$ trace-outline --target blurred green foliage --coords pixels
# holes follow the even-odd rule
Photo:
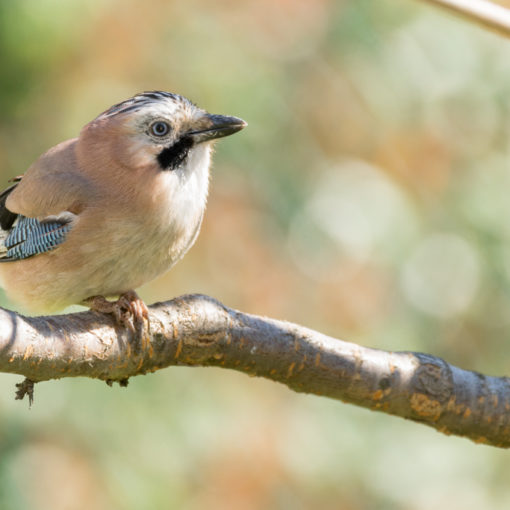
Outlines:
[[[173,271],[142,289],[146,301],[162,300],[187,291],[209,293],[232,307],[301,323],[337,337],[381,348],[431,352],[465,368],[497,375],[508,374],[510,355],[510,222],[508,143],[510,128],[510,49],[503,39],[409,0],[355,0],[163,1],[0,0],[0,164],[3,180],[23,172],[40,153],[60,141],[77,135],[82,125],[109,106],[141,90],[160,89],[182,93],[210,111],[240,116],[250,122],[247,131],[218,143],[207,215],[197,245]],[[126,390],[87,380],[65,380],[37,385],[34,408],[13,400],[13,385],[21,378],[3,375],[0,383],[0,509],[299,509],[508,509],[510,501],[506,472],[510,465],[506,452],[443,436],[414,424],[316,397],[293,394],[281,386],[223,370],[172,368],[151,376],[134,378]]]

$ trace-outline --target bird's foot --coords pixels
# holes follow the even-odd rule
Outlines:
[[[128,291],[120,296],[117,301],[110,301],[101,296],[94,296],[89,298],[84,301],[85,305],[98,312],[112,314],[115,318],[118,324],[130,329],[135,333],[140,326],[143,332],[147,323],[147,330],[150,326],[149,319],[149,310],[144,302],[135,291]]]

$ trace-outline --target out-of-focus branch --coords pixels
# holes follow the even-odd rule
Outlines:
[[[422,2],[438,6],[446,9],[469,20],[495,31],[504,36],[510,37],[510,10],[502,6],[498,5],[486,0],[421,0]]]
[[[208,296],[190,295],[150,306],[151,332],[142,339],[128,330],[117,326],[109,316],[91,312],[45,317],[24,317],[0,308],[0,371],[24,375],[28,379],[19,386],[18,397],[31,392],[32,382],[69,377],[82,376],[126,383],[129,377],[150,372],[173,365],[214,366],[233,369],[282,383],[296,391],[322,395],[423,423],[445,433],[469,437],[475,441],[502,447],[510,447],[510,379],[503,377],[491,377],[457,368],[434,356],[409,352],[389,352],[367,348],[332,338],[298,325],[251,315],[230,309]]]

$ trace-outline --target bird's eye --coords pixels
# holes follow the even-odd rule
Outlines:
[[[150,127],[150,131],[154,136],[161,137],[166,135],[170,131],[170,127],[168,123],[161,121],[155,121]]]

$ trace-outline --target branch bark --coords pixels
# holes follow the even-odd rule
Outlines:
[[[422,0],[423,2],[437,6],[448,10],[453,13],[500,34],[506,37],[510,37],[510,10],[504,7],[485,0]]]
[[[73,314],[42,317],[25,317],[0,308],[0,371],[19,374],[28,379],[19,386],[19,396],[30,392],[30,383],[65,377],[83,376],[126,384],[128,378],[174,365],[224,367],[283,383],[295,391],[325,396],[398,416],[431,426],[444,433],[468,437],[475,441],[505,448],[510,446],[510,378],[492,377],[460,369],[432,355],[409,352],[389,352],[367,348],[332,338],[295,324],[247,314],[226,307],[212,298],[201,295],[188,295],[150,306],[151,332],[143,338],[116,325],[110,316],[91,311]]]

